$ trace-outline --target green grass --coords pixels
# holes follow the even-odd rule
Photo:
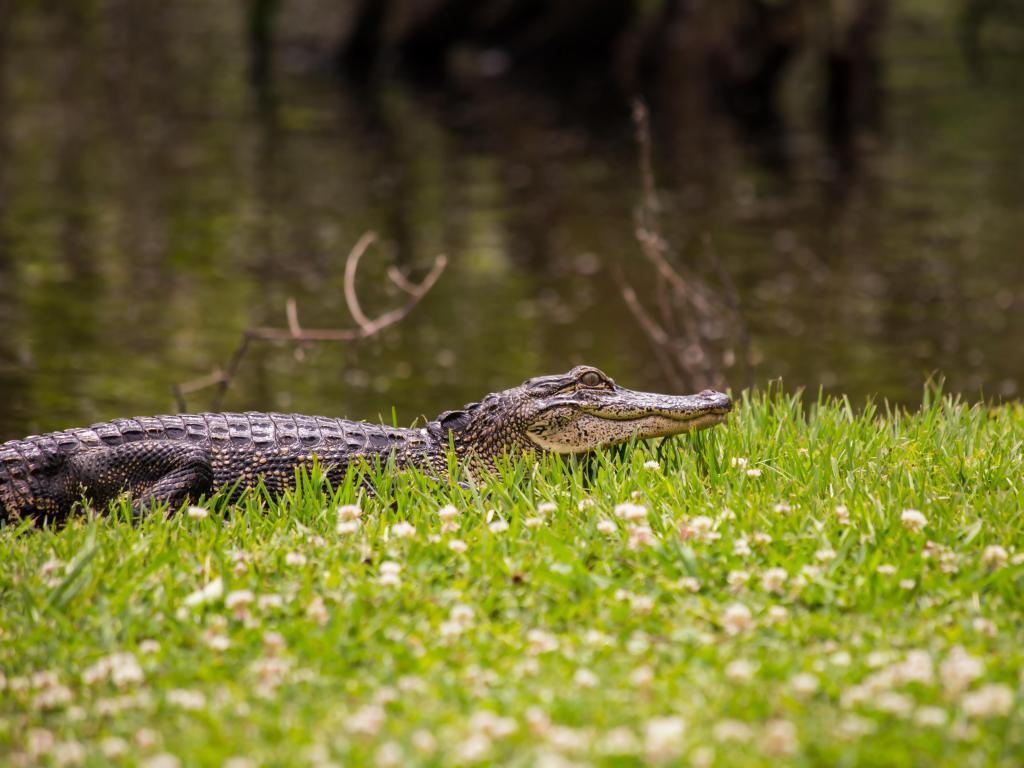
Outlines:
[[[357,501],[357,478],[327,493],[314,472],[293,496],[277,502],[254,495],[232,509],[214,500],[205,519],[181,515],[132,523],[124,508],[103,516],[81,516],[62,529],[9,528],[0,532],[0,762],[5,764],[278,765],[639,765],[1018,765],[1024,750],[1021,698],[1024,621],[1022,406],[982,409],[929,395],[919,412],[856,411],[840,400],[802,407],[796,398],[759,394],[744,400],[728,425],[700,435],[598,456],[586,464],[550,460],[535,468],[519,464],[480,489],[467,491],[377,469],[381,496],[364,501],[356,532],[337,534],[338,506]],[[647,508],[637,520],[620,519],[614,508],[626,502]],[[443,533],[440,509],[455,505],[457,530]],[[393,527],[405,520],[416,533],[397,538]]]

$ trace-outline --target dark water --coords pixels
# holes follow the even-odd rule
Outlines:
[[[174,410],[171,386],[224,364],[244,328],[284,324],[285,299],[295,296],[305,326],[352,326],[342,299],[345,253],[366,229],[379,232],[383,245],[365,258],[360,296],[371,315],[404,300],[383,278],[390,263],[421,276],[439,252],[452,261],[434,290],[402,325],[362,343],[311,346],[298,360],[291,349],[258,344],[250,350],[223,405],[232,409],[282,409],[392,420],[405,423],[538,374],[592,361],[629,386],[667,388],[647,341],[620,297],[623,276],[652,298],[656,279],[633,239],[633,215],[641,185],[628,121],[596,124],[544,98],[498,90],[491,98],[462,102],[387,85],[368,100],[316,74],[284,75],[262,99],[248,84],[241,4],[181,3],[132,13],[130,2],[118,19],[24,11],[6,20],[0,66],[0,439],[111,417]],[[751,340],[750,363],[726,373],[735,388],[782,377],[785,386],[913,403],[933,371],[966,396],[1015,397],[1024,381],[1024,130],[1024,67],[1009,53],[995,55],[984,84],[971,78],[944,17],[898,17],[886,48],[884,118],[877,138],[861,148],[855,171],[841,172],[821,139],[808,95],[816,85],[796,70],[784,93],[785,163],[769,165],[727,120],[703,115],[655,132],[655,159],[667,234],[700,270],[700,236],[708,232],[739,293]],[[189,408],[209,407],[209,394],[196,394]]]

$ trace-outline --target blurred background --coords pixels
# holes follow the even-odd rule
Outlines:
[[[1016,397],[1024,380],[1024,0],[175,0],[0,0],[0,439],[118,416],[174,411],[173,386],[224,366],[246,328],[285,325],[285,303],[292,296],[305,327],[353,327],[342,296],[346,254],[367,229],[380,236],[359,267],[359,296],[371,318],[407,299],[385,276],[390,265],[419,280],[440,252],[449,255],[448,268],[407,319],[365,341],[304,346],[253,343],[220,405],[226,409],[294,410],[360,418],[410,421],[586,360],[633,388],[673,390],[718,383],[736,390],[782,378],[783,386],[914,405],[930,373],[971,399]],[[631,105],[639,96],[650,111],[648,175]],[[215,388],[190,394],[188,409],[210,408]]]

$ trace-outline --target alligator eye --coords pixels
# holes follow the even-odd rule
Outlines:
[[[579,383],[588,387],[594,387],[601,386],[604,382],[603,376],[594,371],[589,371],[580,376]]]

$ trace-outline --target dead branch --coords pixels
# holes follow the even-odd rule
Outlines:
[[[657,278],[652,312],[638,297],[634,288],[620,276],[621,291],[628,308],[647,337],[666,377],[674,386],[703,388],[724,385],[723,369],[738,357],[746,361],[749,338],[735,286],[711,245],[709,236],[704,238],[704,254],[713,265],[724,290],[717,290],[686,268],[678,254],[673,252],[668,240],[661,234],[658,221],[661,209],[654,176],[649,113],[642,101],[636,101],[633,106],[642,190],[635,217],[635,235],[642,254],[653,267]],[[744,353],[738,356],[732,348],[718,349],[722,344],[739,343]]]
[[[377,238],[374,232],[363,233],[346,258],[343,293],[346,307],[358,327],[340,329],[328,328],[306,329],[300,323],[296,301],[290,297],[286,301],[286,328],[258,327],[245,330],[226,365],[193,380],[173,385],[173,392],[180,411],[187,411],[186,396],[211,387],[218,387],[213,399],[212,409],[218,410],[228,389],[235,377],[241,362],[253,341],[263,341],[295,344],[297,355],[308,343],[357,341],[371,337],[404,319],[432,288],[447,265],[447,256],[438,255],[430,269],[420,282],[412,282],[394,267],[389,267],[388,276],[392,283],[409,296],[405,303],[372,319],[365,314],[359,301],[355,285],[358,266],[362,257]]]

